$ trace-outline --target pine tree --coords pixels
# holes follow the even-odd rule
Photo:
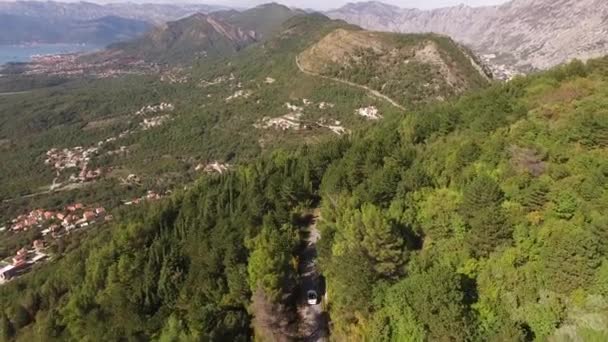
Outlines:
[[[591,281],[597,268],[601,265],[601,255],[598,241],[591,233],[587,231],[568,223],[564,223],[560,226],[553,227],[553,231],[545,243],[540,255],[540,258],[544,263],[547,276],[547,282],[551,289],[558,292],[567,293],[579,287],[588,285]]]
[[[4,342],[5,341],[9,341],[13,335],[14,333],[13,329],[9,320],[4,312],[0,312],[0,341]]]
[[[464,188],[463,201],[461,208],[461,212],[466,219],[470,219],[478,215],[478,211],[485,208],[497,208],[503,202],[504,194],[497,182],[485,174],[477,177],[469,184]]]
[[[512,236],[512,229],[507,222],[506,216],[501,208],[485,208],[478,211],[476,215],[469,219],[470,230],[468,233],[468,243],[475,255],[482,256],[486,256],[494,250],[498,246],[510,240]]]
[[[461,212],[470,228],[468,240],[468,243],[474,253],[479,256],[486,256],[498,246],[507,241],[512,237],[512,229],[509,225],[501,205],[504,195],[497,182],[487,176],[483,175],[477,177],[465,188],[461,208]]]
[[[406,259],[407,254],[404,245],[404,239],[388,221],[380,209],[372,205],[364,205],[361,210],[363,229],[363,239],[361,243],[369,256],[375,261],[374,268],[379,274],[388,277],[392,277],[401,273],[401,269]]]

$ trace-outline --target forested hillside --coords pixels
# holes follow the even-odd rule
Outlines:
[[[131,74],[105,78],[44,76],[28,75],[19,83],[10,76],[3,79],[2,85],[19,85],[30,91],[0,97],[0,187],[0,227],[13,227],[17,217],[37,209],[56,211],[78,202],[103,207],[109,211],[153,193],[162,195],[188,185],[204,173],[207,166],[217,163],[229,167],[250,161],[279,147],[294,148],[303,144],[314,144],[373,125],[385,118],[404,116],[404,107],[413,108],[415,104],[406,102],[399,108],[363,87],[301,72],[295,58],[303,51],[337,29],[354,29],[349,25],[317,14],[292,16],[283,23],[265,22],[269,15],[279,11],[285,18],[296,14],[278,6],[263,6],[240,15],[231,15],[230,20],[261,20],[263,31],[272,36],[224,56],[202,58],[187,67],[170,68],[144,75]],[[0,231],[0,258],[12,256],[21,248],[42,237],[41,231],[49,227]],[[201,22],[207,29],[209,22],[202,16],[189,18],[179,23],[186,32],[194,32]],[[86,165],[87,171],[98,173],[92,180],[79,178]],[[459,85],[469,90],[480,87],[480,83],[466,82]],[[447,97],[451,90],[445,86],[439,93]],[[462,69],[472,68],[465,58]],[[185,38],[180,46],[190,46]],[[90,151],[85,158],[80,151]]]
[[[578,62],[539,75],[513,81],[455,101],[429,108],[353,141],[348,151],[325,172],[321,188],[324,224],[322,228],[322,264],[327,280],[336,340],[496,340],[604,340],[608,338],[606,308],[606,241],[607,158],[608,116],[606,110],[608,60],[591,61],[587,67]]]
[[[298,285],[295,257],[300,246],[297,232],[304,212],[321,207],[321,267],[326,277],[334,340],[405,341],[469,340],[473,341],[590,340],[608,340],[608,262],[608,223],[605,216],[608,200],[608,59],[585,63],[575,62],[542,74],[520,79],[403,115],[389,115],[378,125],[321,143],[276,151],[220,176],[204,176],[190,189],[174,194],[170,199],[123,214],[79,244],[71,246],[56,262],[0,287],[0,329],[3,338],[22,340],[248,340],[255,334],[263,340],[289,339],[294,317],[293,289]]]

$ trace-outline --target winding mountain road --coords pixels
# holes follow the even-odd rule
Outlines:
[[[358,88],[364,90],[369,93],[373,96],[384,100],[388,102],[395,107],[401,110],[405,111],[407,109],[392,99],[376,90],[370,88],[366,86],[355,83],[349,81],[327,76],[316,73],[305,69],[301,64],[299,60],[299,56],[296,56],[295,61],[298,68],[301,72],[308,75],[325,79],[344,84],[349,86]]]
[[[319,209],[315,210],[310,222],[303,232],[306,236],[305,241],[305,246],[300,255],[298,270],[300,277],[300,288],[298,296],[298,314],[300,318],[300,322],[298,334],[301,341],[312,342],[328,341],[329,332],[328,315],[323,309],[322,300],[325,294],[324,282],[316,267],[317,250],[316,249],[317,243],[321,236],[317,228],[317,221],[319,217]],[[317,292],[320,301],[315,305],[309,305],[307,302],[307,293],[310,289]]]

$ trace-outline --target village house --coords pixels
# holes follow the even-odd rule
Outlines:
[[[12,259],[14,267],[24,266],[27,256],[28,253],[26,249],[25,248],[21,248]]]
[[[45,220],[49,220],[53,218],[54,217],[54,213],[50,211],[46,211],[45,210],[44,215]]]
[[[0,269],[0,282],[5,282],[9,280],[15,276],[19,268],[18,268],[13,265],[8,265]]]
[[[83,219],[85,219],[85,221],[90,221],[96,218],[96,216],[95,212],[91,211],[87,211],[83,213]]]
[[[36,252],[40,253],[40,252],[44,250],[45,244],[44,246],[44,241],[37,239],[39,240],[35,240],[32,245]]]

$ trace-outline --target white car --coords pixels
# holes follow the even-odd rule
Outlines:
[[[310,305],[316,305],[318,302],[318,296],[315,290],[309,290],[307,293],[307,303]]]

